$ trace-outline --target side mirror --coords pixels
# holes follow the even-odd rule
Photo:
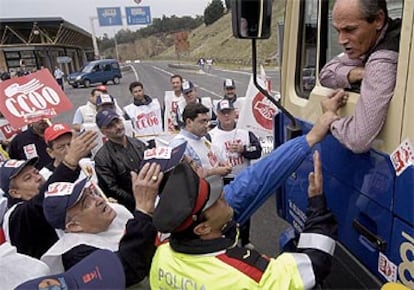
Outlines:
[[[271,24],[272,4],[272,0],[233,0],[231,7],[232,9],[232,20],[233,34],[236,38],[245,39],[268,39],[271,34]]]

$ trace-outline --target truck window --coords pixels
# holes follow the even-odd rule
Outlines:
[[[296,88],[298,96],[307,99],[316,82],[316,60],[317,38],[318,0],[305,0],[301,2],[301,9],[300,13],[304,17],[300,17],[301,21],[299,24],[300,29],[298,37],[299,48],[298,51],[296,73]]]
[[[335,0],[329,0],[329,4],[328,7],[324,7],[325,9],[328,8],[328,12],[324,20],[324,23],[327,23],[326,27],[327,31],[326,35],[326,39],[322,40],[321,44],[325,44],[326,48],[324,54],[321,53],[321,59],[320,68],[322,68],[325,63],[339,54],[343,52],[343,48],[338,44],[338,34],[336,30],[334,28],[332,22],[332,11]],[[320,50],[323,51],[323,49]]]

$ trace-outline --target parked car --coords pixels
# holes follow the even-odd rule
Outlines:
[[[112,81],[115,85],[119,84],[122,77],[122,75],[118,61],[114,59],[104,59],[90,62],[82,67],[81,71],[69,74],[67,79],[70,85],[74,88],[76,88],[83,84],[84,87],[88,87],[94,83],[101,83],[106,85],[108,81]]]

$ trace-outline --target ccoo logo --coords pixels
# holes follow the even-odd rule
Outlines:
[[[276,112],[276,108],[274,104],[269,101],[262,93],[258,92],[254,98],[252,103],[252,107],[253,115],[257,123],[258,123],[264,128],[268,130],[272,130],[272,119]]]

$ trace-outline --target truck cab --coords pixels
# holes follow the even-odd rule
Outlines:
[[[384,126],[368,152],[355,154],[330,135],[314,148],[320,152],[323,164],[324,190],[328,204],[337,218],[339,235],[331,273],[322,288],[337,289],[378,289],[387,282],[398,282],[414,290],[414,168],[411,162],[401,174],[397,175],[392,160],[393,152],[414,140],[414,130],[412,113],[414,109],[414,99],[412,95],[414,88],[414,1],[402,0],[387,0],[388,10],[390,18],[402,18],[396,86],[389,107]],[[281,81],[281,104],[294,117],[301,128],[302,134],[306,134],[323,111],[320,104],[323,98],[332,94],[333,90],[321,85],[318,75],[322,67],[331,59],[343,51],[338,44],[336,32],[332,25],[332,10],[335,0],[308,0],[294,1],[286,0],[284,19],[271,19],[278,22],[279,40],[279,48]],[[277,194],[277,214],[290,223],[292,231],[299,233],[303,228],[307,202],[308,175],[312,168],[312,157],[310,154],[288,179]],[[291,122],[282,112],[275,123],[275,139],[282,143],[289,140],[288,127]],[[349,92],[349,101],[338,113],[342,116],[351,115],[361,95],[357,88]]]
[[[410,165],[401,175],[397,176],[390,156],[407,138],[414,141],[414,129],[410,112],[414,109],[414,101],[411,95],[413,87],[414,48],[412,44],[414,31],[413,27],[414,5],[413,1],[388,1],[388,10],[391,18],[402,18],[402,25],[396,87],[389,108],[385,125],[368,152],[356,154],[346,148],[331,135],[315,148],[321,152],[324,170],[324,188],[329,205],[337,217],[339,228],[339,238],[332,271],[326,282],[326,287],[335,288],[378,288],[387,281],[397,281],[414,290],[414,168]],[[309,130],[316,119],[322,113],[320,105],[321,99],[330,94],[332,90],[322,86],[318,79],[318,74],[325,63],[342,52],[337,43],[337,34],[332,25],[332,9],[334,1],[304,0],[300,1],[286,1],[281,78],[281,101],[285,108],[294,115],[305,133]],[[284,184],[277,207],[283,218],[290,222],[296,231],[300,231],[303,224],[301,212],[305,212],[306,196],[304,190],[312,163],[311,155]],[[344,116],[352,113],[360,96],[358,90],[354,90],[350,95],[348,103],[339,113]],[[288,121],[282,116],[278,132],[280,140],[286,141],[285,130]],[[316,71],[314,85],[310,88],[307,78],[310,69]]]

